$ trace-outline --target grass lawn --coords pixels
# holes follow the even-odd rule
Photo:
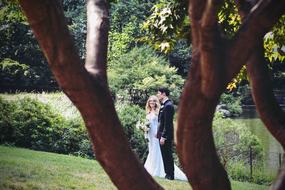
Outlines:
[[[29,150],[27,149],[0,146],[0,190],[6,190],[10,189],[17,190],[43,189],[48,190],[78,189],[83,190],[109,190],[116,189],[107,175],[97,161],[86,159],[79,157],[43,152]],[[157,181],[167,190],[191,190],[191,189],[187,182],[177,181],[172,181],[156,178]],[[232,181],[233,190],[261,190],[266,189],[269,187],[252,184]]]

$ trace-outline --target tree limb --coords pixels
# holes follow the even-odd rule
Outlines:
[[[202,59],[203,56],[213,55],[216,50],[214,44],[207,45],[207,40],[202,38],[209,38],[212,44],[216,39],[217,32],[213,36],[208,34],[200,35],[203,30],[201,25],[204,10],[205,12],[206,1],[201,2],[192,0],[189,5],[192,33],[193,45],[192,62],[190,70],[181,98],[178,114],[177,141],[177,151],[184,170],[185,171],[193,190],[213,189],[226,190],[230,189],[230,184],[226,172],[220,162],[216,152],[212,131],[212,121],[217,103],[218,103],[219,92],[217,93],[207,92],[202,89],[202,82],[207,76],[202,70],[203,64],[213,65],[217,65],[217,60]],[[213,21],[204,17],[204,31],[210,28],[211,32],[216,31],[216,24],[212,25]],[[212,88],[220,89],[220,85],[213,80],[210,80],[208,84],[209,86],[213,85]],[[214,75],[218,74],[216,68],[213,72]],[[205,71],[207,66],[204,66]],[[205,63],[200,62],[205,61]]]
[[[215,148],[211,125],[218,99],[205,97],[205,96],[201,91],[201,73],[199,65],[196,64],[191,66],[189,77],[184,87],[183,93],[180,102],[178,115],[177,140],[177,151],[179,154],[180,161],[186,173],[193,190],[216,189],[223,190],[227,190],[231,189],[229,180],[225,171],[218,158]]]
[[[200,40],[200,27],[201,29],[200,21],[201,21],[204,9],[205,9],[206,3],[207,0],[196,1],[194,0],[189,0],[188,9],[188,13],[191,21],[192,37],[192,46],[197,48]]]
[[[278,172],[278,177],[275,182],[271,185],[269,189],[272,190],[284,190],[285,184],[285,162],[283,161],[281,166]],[[285,154],[283,154],[283,159],[281,160],[285,160]]]
[[[201,88],[203,93],[207,96],[214,96],[214,95],[218,96],[220,93],[225,80],[222,73],[224,73],[224,67],[222,58],[223,58],[222,54],[224,46],[223,43],[218,26],[218,11],[223,1],[219,0],[208,0],[206,4],[204,12],[202,16],[201,24],[200,39],[200,47],[203,52],[201,55],[201,65],[202,79]],[[215,89],[212,89],[214,85]]]
[[[281,144],[284,150],[285,144],[285,132],[278,132],[278,128],[285,130],[285,127],[282,126],[282,121],[284,125],[285,118],[284,120],[284,113],[282,109],[277,102],[273,92],[273,89],[268,71],[267,65],[264,57],[263,38],[260,38],[258,43],[256,43],[255,52],[251,56],[247,64],[247,70],[250,77],[254,100],[257,106],[257,109],[261,117],[268,129],[273,135]],[[242,0],[236,0],[239,8],[239,12],[241,15],[241,17],[246,17],[249,13],[250,8],[251,8],[256,4],[251,4],[256,1],[250,2]]]
[[[251,10],[247,17],[245,18],[244,22],[234,38],[230,44],[228,50],[230,54],[227,60],[231,61],[232,63],[228,65],[227,72],[227,81],[229,82],[238,72],[241,68],[246,62],[249,57],[254,50],[254,47],[257,41],[267,33],[274,25],[278,20],[285,12],[285,1],[265,0],[260,0]]]
[[[253,54],[247,64],[247,69],[249,77],[250,75],[250,80],[252,88],[252,93],[253,97],[256,107],[261,119],[267,128],[270,132],[277,140],[282,146],[284,151],[285,145],[285,114],[284,112],[277,102],[272,89],[271,81],[265,59],[264,58],[264,50],[262,46],[262,39],[257,48],[256,46],[256,53]],[[280,169],[277,179],[270,189],[274,190],[280,190],[285,188],[285,175],[284,160],[281,168]]]
[[[259,43],[257,43],[257,48],[256,46],[255,51],[251,56],[251,57],[247,63],[247,70],[250,80],[252,88],[252,92],[255,103],[260,116],[265,125],[270,132],[281,144],[284,150],[285,144],[285,124],[284,113],[282,109],[277,102],[274,96],[273,89],[264,56],[263,39],[261,38]],[[283,162],[278,174],[277,180],[271,185],[271,190],[280,190],[285,188],[285,162]],[[250,10],[254,5],[249,3],[248,1],[240,0],[236,0],[238,5],[238,9],[243,21],[244,21]]]
[[[90,74],[95,78],[99,76],[104,78],[104,82],[107,82],[106,65],[107,58],[108,42],[109,20],[108,14],[107,3],[105,0],[86,0],[87,10],[87,29],[86,52],[86,56],[85,67]]]
[[[271,80],[268,71],[267,65],[264,59],[264,52],[259,48],[263,46],[259,46],[254,49],[256,49],[256,53],[252,55],[250,60],[248,61],[247,66],[248,75],[249,75],[252,88],[252,92],[254,100],[256,104],[257,110],[262,120],[265,124],[267,128],[271,133],[280,143],[284,150],[285,146],[285,115],[282,109],[277,102],[272,89]]]
[[[23,10],[44,53],[48,60],[50,68],[55,76],[58,83],[80,112],[83,118],[93,145],[97,159],[119,190],[132,189],[137,190],[158,189],[162,189],[146,171],[143,166],[131,150],[127,141],[115,110],[113,102],[104,77],[104,67],[105,61],[97,63],[98,57],[100,52],[91,57],[90,63],[95,62],[95,68],[103,72],[98,72],[102,77],[95,78],[89,74],[81,63],[72,38],[69,33],[65,20],[62,8],[58,0],[21,0],[20,3]],[[90,53],[99,52],[95,50]],[[104,37],[108,34],[102,34]]]

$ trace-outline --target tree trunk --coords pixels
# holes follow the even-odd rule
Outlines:
[[[79,59],[78,53],[74,46],[74,42],[69,33],[65,21],[62,8],[58,1],[54,0],[21,0],[20,4],[26,15],[36,37],[48,61],[50,67],[59,85],[79,110],[83,118],[92,142],[96,157],[102,166],[118,189],[126,190],[127,189],[141,190],[156,189],[162,189],[146,171],[143,166],[131,150],[120,123],[106,82],[106,60],[108,24],[106,16],[106,1],[102,0],[88,1],[88,13],[98,19],[92,21],[88,20],[89,26],[88,31],[97,33],[93,34],[88,33],[87,44],[88,50],[86,69]],[[96,44],[91,44],[96,41]]]
[[[187,82],[184,87],[179,107],[177,135],[177,150],[181,163],[194,190],[213,189],[230,189],[230,184],[226,173],[218,159],[213,141],[212,128],[212,122],[216,105],[221,94],[225,89],[227,83],[238,73],[241,68],[255,52],[257,46],[260,46],[259,42],[278,19],[284,11],[284,2],[270,1],[259,1],[252,10],[247,12],[241,11],[244,21],[239,30],[233,38],[229,40],[222,38],[223,34],[219,32],[217,20],[218,8],[221,2],[217,0],[209,1],[201,1],[190,0],[189,7],[189,14],[191,22],[193,45],[192,63]],[[284,135],[277,132],[282,143]],[[262,97],[265,93],[259,93],[258,97]],[[283,128],[277,127],[277,131],[283,130]],[[245,1],[237,1],[238,4]],[[268,119],[269,115],[264,116]],[[280,178],[284,177],[280,174]],[[257,76],[258,74],[252,74]]]
[[[213,16],[217,10],[219,3],[208,4],[204,1],[190,1],[189,7],[189,11],[192,27],[192,63],[189,74],[187,83],[185,84],[179,107],[177,137],[177,150],[181,159],[180,160],[186,173],[193,190],[212,189],[226,190],[230,188],[230,183],[225,170],[221,164],[217,155],[214,143],[212,131],[212,122],[216,106],[220,95],[225,87],[225,78],[222,74],[224,67],[224,60],[222,56],[224,46],[223,41],[219,34],[217,20]],[[216,46],[217,42],[220,46]]]

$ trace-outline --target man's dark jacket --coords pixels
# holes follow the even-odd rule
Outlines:
[[[158,132],[157,137],[160,139],[162,137],[169,140],[173,140],[173,126],[174,108],[173,104],[170,100],[166,100],[161,106],[158,118],[159,124]]]

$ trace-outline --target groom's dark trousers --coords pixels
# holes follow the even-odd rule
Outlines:
[[[166,140],[164,145],[161,145],[161,151],[164,164],[165,174],[166,172],[167,177],[172,178],[174,178],[174,168],[173,153],[172,155],[173,150],[173,146],[172,141]]]

